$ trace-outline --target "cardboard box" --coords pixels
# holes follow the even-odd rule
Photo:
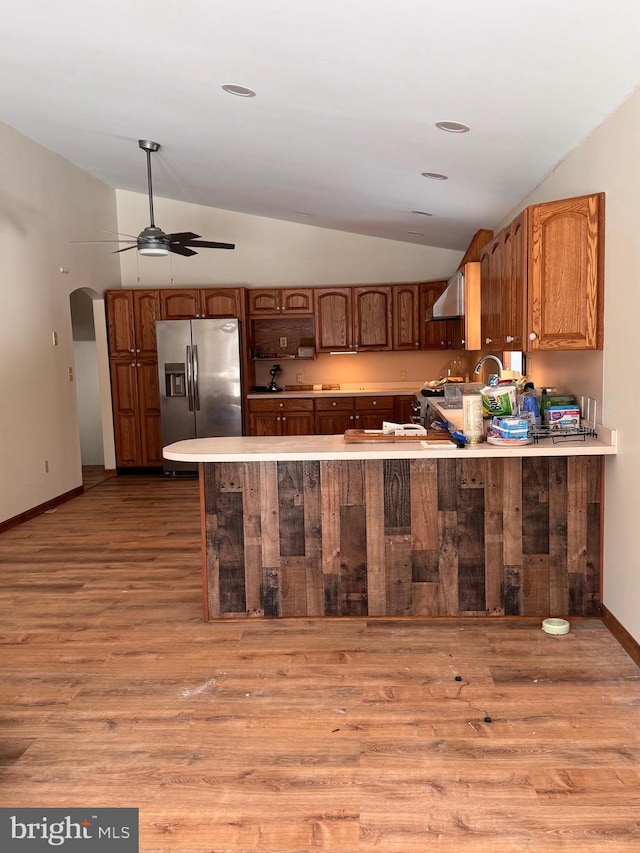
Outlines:
[[[549,405],[544,409],[543,418],[543,423],[552,430],[573,428],[577,429],[580,425],[580,410],[578,405]]]

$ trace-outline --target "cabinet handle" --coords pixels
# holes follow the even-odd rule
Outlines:
[[[416,348],[419,347],[419,341],[417,341],[413,343]]]
[[[486,344],[491,344],[493,339],[488,337],[484,339]]]
[[[337,404],[334,400],[331,405],[332,405],[334,408]]]
[[[461,339],[461,345],[464,346],[466,342],[465,339]]]
[[[535,332],[531,332],[529,335],[529,339],[532,341],[536,340],[537,339],[537,335]]]
[[[446,345],[444,340],[440,340],[442,341],[440,343],[442,347],[445,347]]]
[[[284,406],[285,405],[281,402],[278,404],[280,408],[283,408]]]
[[[136,349],[136,352],[139,353],[141,352],[141,349],[137,348],[139,349]]]
[[[350,415],[349,418],[349,420],[353,421],[354,420],[354,416],[352,415]]]
[[[136,352],[135,351],[135,349],[131,348],[130,351],[132,353]]]
[[[359,420],[360,416],[359,415],[355,415],[354,419],[357,420]]]
[[[281,419],[282,421],[286,421],[287,419],[286,415],[285,417],[284,415]]]
[[[375,401],[372,401],[372,406],[376,406],[378,405],[378,401],[377,400],[373,400]]]
[[[514,340],[514,336],[508,335],[506,337],[506,342],[508,343],[512,343]]]

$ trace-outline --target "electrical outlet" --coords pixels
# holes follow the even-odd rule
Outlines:
[[[280,337],[279,342],[280,348],[282,349],[286,349],[288,345],[288,341],[287,337],[282,336],[284,337]]]
[[[406,381],[407,379],[407,374],[405,370],[401,371],[401,381]]]
[[[303,380],[303,374],[301,373],[297,373],[296,376],[296,380],[297,384],[302,384]]]
[[[43,465],[44,473],[47,474],[49,473],[49,464],[48,460],[45,459],[43,463]]]
[[[68,369],[68,377],[70,382],[73,382],[74,378],[74,374],[73,369],[71,366]]]

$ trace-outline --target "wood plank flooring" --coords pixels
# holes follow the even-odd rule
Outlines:
[[[496,853],[625,853],[640,850],[640,671],[597,618],[574,619],[567,637],[547,637],[536,620],[354,618],[202,621],[197,481],[144,477],[113,477],[59,508],[0,535],[1,590],[0,665],[0,806],[127,806],[140,808],[140,850],[144,853],[395,853]]]

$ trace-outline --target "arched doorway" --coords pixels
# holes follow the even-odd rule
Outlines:
[[[115,470],[115,453],[112,420],[105,310],[103,298],[90,288],[80,288],[70,293],[70,306],[75,368],[75,376],[83,481],[88,486]]]

